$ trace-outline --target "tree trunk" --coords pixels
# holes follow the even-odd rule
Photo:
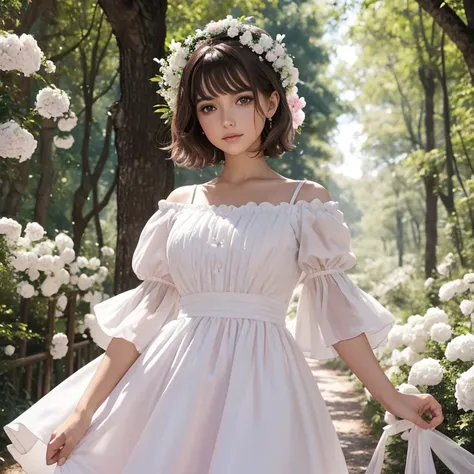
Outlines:
[[[450,6],[445,0],[416,0],[419,4],[437,23],[450,38],[462,54],[468,69],[473,85],[474,83],[474,2],[471,0],[464,0],[464,8],[467,21],[467,25],[462,19]]]
[[[430,277],[436,269],[437,224],[438,217],[437,208],[437,201],[438,197],[437,192],[438,182],[437,173],[433,166],[429,165],[428,169],[423,177],[425,189],[425,203],[426,207],[425,222],[425,274],[426,278]],[[425,95],[425,122],[426,144],[426,151],[432,151],[435,147],[434,105],[435,85],[435,80],[433,72],[428,66],[420,66],[419,71],[419,77],[424,89]]]
[[[114,0],[98,0],[108,18],[117,40],[120,56],[120,74],[121,96],[113,118],[118,159],[116,272],[115,277],[115,292],[119,293],[137,285],[138,281],[131,268],[132,256],[140,234],[146,222],[157,209],[158,200],[167,196],[173,187],[173,163],[169,160],[165,160],[168,154],[159,149],[157,137],[164,136],[167,127],[151,107],[159,101],[155,85],[150,80],[158,71],[158,65],[152,58],[163,58],[165,50],[167,0],[136,0],[132,1]]]
[[[56,128],[56,124],[53,119],[43,119],[40,132],[39,143],[40,148],[38,157],[41,171],[40,179],[36,194],[35,217],[35,221],[46,229],[47,221],[48,210],[51,199],[51,195],[53,187],[53,182],[55,174],[52,156],[53,142],[53,138]]]
[[[403,266],[404,250],[404,231],[403,214],[401,210],[397,208],[395,213],[396,217],[396,241],[398,256],[398,265],[399,267]]]

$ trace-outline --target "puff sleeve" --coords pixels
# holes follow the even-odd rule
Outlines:
[[[303,286],[297,306],[295,338],[303,352],[315,359],[329,359],[339,356],[332,346],[339,341],[349,339],[365,333],[372,348],[376,348],[384,342],[395,319],[380,303],[353,283],[345,271],[355,265],[356,259],[351,250],[350,232],[344,220],[344,216],[334,201],[323,202],[315,200],[301,207],[298,223],[299,244],[298,263],[304,273]]]
[[[165,324],[176,318],[179,311],[179,295],[170,275],[166,253],[166,246],[169,233],[176,210],[170,207],[166,207],[164,201],[160,201],[161,207],[151,217],[145,225],[141,233],[132,258],[132,267],[134,272],[143,282],[135,288],[124,292],[95,305],[93,309],[99,326],[104,334],[95,341],[105,350],[113,337],[123,338],[133,343],[141,354],[146,347],[158,334]]]

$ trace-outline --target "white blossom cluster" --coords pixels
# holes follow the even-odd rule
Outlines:
[[[95,257],[89,259],[75,254],[73,240],[67,234],[59,233],[53,241],[45,237],[45,232],[42,226],[35,222],[27,224],[23,237],[21,236],[22,226],[13,219],[0,218],[0,233],[6,236],[10,254],[9,263],[17,274],[18,281],[17,292],[24,298],[29,298],[40,295],[46,297],[53,297],[57,299],[57,316],[61,315],[67,304],[67,298],[62,292],[65,285],[72,286],[85,293],[84,299],[93,306],[102,300],[102,295],[99,290],[109,273],[107,268],[101,264],[101,260]],[[110,254],[110,250],[105,252]]]
[[[70,149],[72,146],[74,142],[74,138],[72,135],[68,135],[64,137],[56,136],[52,139],[54,143],[57,148],[66,149]]]
[[[445,356],[447,360],[452,361],[460,360],[466,362],[470,361],[474,361],[474,334],[465,334],[456,337],[451,341],[448,344],[445,351]]]
[[[449,277],[453,266],[454,264],[454,257],[452,251],[445,256],[443,260],[437,267],[437,272],[441,275],[445,277]]]
[[[35,109],[40,115],[46,118],[59,118],[69,111],[70,104],[70,100],[66,92],[54,86],[44,88],[39,91],[36,98]]]
[[[474,366],[473,366],[465,372],[460,375],[456,382],[455,395],[457,401],[458,409],[466,411],[470,410],[474,410]]]
[[[160,66],[161,80],[159,84],[160,88],[159,92],[168,104],[171,113],[176,113],[178,91],[183,69],[194,52],[204,41],[225,33],[229,38],[238,38],[241,44],[249,48],[257,55],[261,61],[265,60],[269,62],[280,77],[282,85],[285,90],[288,102],[293,115],[293,127],[298,128],[302,123],[305,116],[302,110],[306,104],[304,98],[298,98],[296,86],[299,79],[299,70],[293,65],[293,60],[286,50],[283,40],[285,35],[277,34],[275,42],[267,33],[260,36],[253,32],[252,25],[245,23],[229,15],[224,19],[216,22],[212,21],[205,26],[204,30],[197,29],[195,34],[187,37],[184,43],[172,41],[170,47],[171,53],[167,59],[154,59]]]
[[[371,290],[371,294],[378,298],[382,298],[391,292],[399,288],[407,283],[413,276],[416,272],[416,267],[411,264],[407,264],[401,267],[398,267],[378,282],[376,286]]]
[[[23,34],[19,37],[15,34],[0,34],[0,70],[7,71],[20,71],[24,76],[29,77],[40,69],[42,60],[44,55],[33,36],[28,34]]]
[[[37,146],[37,142],[32,134],[27,130],[18,125],[14,120],[10,120],[10,121],[0,124],[0,157],[5,158],[13,158],[23,162],[31,158]]]
[[[76,115],[73,111],[69,111],[69,114],[59,119],[57,124],[59,129],[59,130],[67,132],[72,130],[77,125],[78,119]]]
[[[14,354],[15,350],[15,347],[12,345],[8,345],[4,347],[4,353],[9,357],[10,357]]]
[[[432,386],[437,385],[443,380],[443,368],[438,360],[428,357],[417,362],[411,367],[407,382],[412,385],[427,385]]]
[[[63,333],[59,332],[59,333],[54,334],[50,347],[50,353],[54,359],[61,359],[67,354],[68,350],[68,340],[67,336]]]

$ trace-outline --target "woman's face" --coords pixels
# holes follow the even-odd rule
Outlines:
[[[208,140],[216,147],[228,155],[237,155],[248,150],[253,150],[260,145],[261,134],[265,125],[266,119],[272,117],[277,108],[279,96],[276,91],[268,98],[259,92],[259,101],[265,115],[261,115],[256,108],[254,95],[251,90],[238,93],[222,95],[214,98],[203,98],[197,102],[196,109],[198,120]]]

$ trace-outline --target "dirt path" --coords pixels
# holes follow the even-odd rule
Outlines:
[[[307,359],[330,413],[341,443],[350,474],[359,474],[365,472],[378,442],[371,436],[369,427],[362,418],[361,400],[364,396],[354,391],[353,385],[346,376],[335,370],[326,369],[322,363],[311,359]]]
[[[309,359],[308,363],[318,384],[323,397],[330,412],[340,440],[348,466],[350,474],[359,474],[365,471],[377,444],[376,440],[371,437],[369,428],[362,418],[362,412],[360,403],[363,396],[355,392],[353,386],[348,377],[334,370],[326,369],[322,363]],[[23,472],[18,465],[12,465],[0,471],[3,474],[22,474]],[[6,464],[0,462],[0,469]]]

